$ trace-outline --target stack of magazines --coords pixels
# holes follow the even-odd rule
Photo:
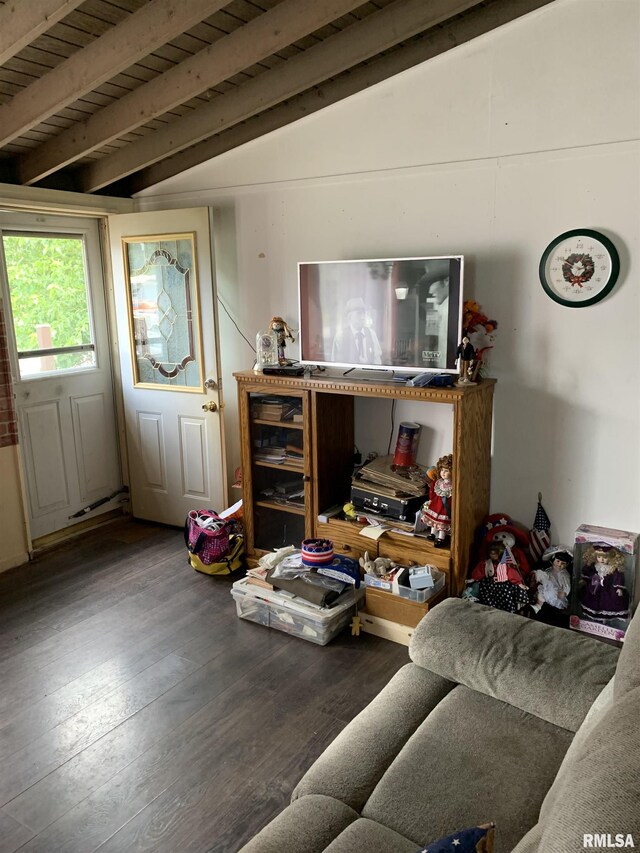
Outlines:
[[[426,495],[428,490],[426,469],[420,466],[413,466],[409,469],[402,469],[393,466],[393,455],[377,457],[358,470],[352,479],[352,484],[362,487],[369,487],[377,493],[394,497],[420,497]]]

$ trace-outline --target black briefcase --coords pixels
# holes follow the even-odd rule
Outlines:
[[[357,510],[361,510],[367,513],[377,514],[401,521],[413,521],[416,513],[421,507],[426,499],[426,495],[415,497],[402,497],[380,494],[373,489],[365,488],[361,486],[351,485],[351,502]]]

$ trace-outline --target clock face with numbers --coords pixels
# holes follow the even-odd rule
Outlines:
[[[569,307],[583,307],[591,305],[603,299],[614,288],[619,272],[619,256],[613,243],[601,233],[587,229],[579,229],[562,233],[552,241],[543,253],[539,269],[540,280],[545,291],[556,302]]]

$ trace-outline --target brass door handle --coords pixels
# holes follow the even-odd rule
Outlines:
[[[216,402],[214,401],[208,401],[208,402],[202,405],[202,410],[211,412],[215,412],[218,410],[218,406]]]

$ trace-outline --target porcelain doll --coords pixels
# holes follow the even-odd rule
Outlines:
[[[286,340],[289,339],[293,342],[295,341],[290,329],[282,317],[273,317],[270,324],[270,329],[276,334],[278,351],[278,360],[280,364],[288,364],[285,354],[286,344]]]
[[[583,555],[583,564],[581,576],[581,589],[579,597],[584,615],[596,621],[606,621],[614,619],[628,619],[630,598],[625,582],[624,570],[625,556],[620,550],[604,543],[597,543],[586,549]]]
[[[571,587],[571,577],[572,555],[571,549],[562,545],[555,545],[546,549],[542,557],[543,564],[548,564],[547,568],[537,570],[533,573],[537,584],[536,599],[532,606],[536,613],[545,604],[560,610],[567,610],[569,603],[569,598]]]
[[[476,356],[476,352],[474,347],[471,343],[469,337],[465,335],[462,340],[456,351],[456,359],[458,360],[460,377],[457,384],[462,385],[477,384],[469,378],[469,374]]]
[[[528,590],[513,554],[510,548],[501,542],[496,541],[489,546],[487,558],[477,563],[472,572],[471,579],[477,583],[477,600],[481,603],[512,613],[518,612],[526,608],[529,602]]]
[[[453,458],[451,453],[440,458],[436,465],[437,477],[429,483],[429,499],[422,506],[420,517],[421,522],[428,526],[430,531],[427,538],[434,540],[435,547],[444,547],[451,534],[451,517],[452,477]]]

